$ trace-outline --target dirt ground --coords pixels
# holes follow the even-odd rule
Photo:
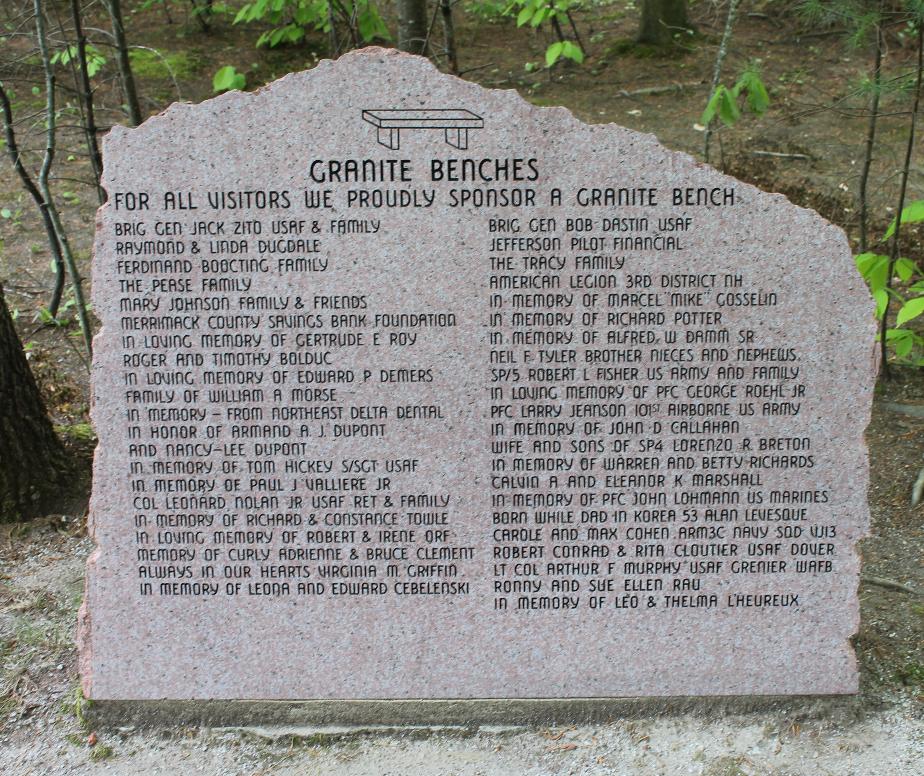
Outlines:
[[[87,420],[89,378],[70,311],[60,326],[43,325],[39,313],[50,297],[51,277],[38,216],[10,173],[0,176],[0,242],[0,276],[31,362],[59,431],[83,466],[65,513],[22,526],[0,525],[0,773],[5,774],[326,774],[591,774],[733,776],[824,774],[834,776],[915,776],[924,772],[924,507],[909,508],[910,485],[924,462],[924,373],[910,368],[879,388],[870,429],[872,535],[862,545],[861,626],[855,642],[861,669],[861,694],[856,701],[830,713],[751,714],[719,719],[682,715],[562,729],[442,729],[381,733],[327,730],[93,729],[78,690],[72,634],[89,546],[84,530],[89,457],[95,441]],[[795,20],[792,4],[747,3],[726,66],[727,82],[755,59],[770,90],[771,110],[762,118],[747,116],[714,145],[713,163],[737,176],[817,210],[856,237],[855,193],[865,117],[863,84],[869,58],[865,50],[845,48],[842,37]],[[522,30],[498,18],[499,1],[471,0],[459,18],[460,63],[465,77],[490,87],[513,88],[538,105],[565,105],[584,121],[617,123],[654,134],[668,147],[701,156],[703,135],[697,125],[704,106],[725,8],[709,1],[691,4],[698,33],[673,53],[640,50],[629,43],[639,14],[631,0],[591,2],[576,17],[590,54],[584,66],[534,71],[549,41],[545,33]],[[249,88],[315,63],[323,53],[321,40],[278,51],[255,50],[255,28],[234,27],[222,16],[208,35],[185,18],[184,5],[173,2],[169,23],[162,3],[126,2],[128,35],[149,49],[138,49],[136,65],[145,111],[154,113],[176,99],[201,100],[211,96],[211,75],[225,63],[247,74]],[[55,179],[59,202],[83,271],[89,266],[96,197],[81,181],[87,174],[76,133],[66,132]],[[873,219],[879,234],[894,214],[895,175],[903,151],[905,116],[884,118],[873,176]],[[884,72],[888,80],[907,71],[912,54],[892,30]],[[113,84],[102,81],[98,92],[103,122],[124,121]],[[909,180],[911,197],[924,197],[924,153],[919,152]],[[920,230],[909,230],[904,249],[911,258],[924,259]],[[41,128],[22,125],[21,145],[41,148]],[[24,80],[19,88],[24,113],[34,107]],[[887,94],[883,108],[897,110],[903,95]],[[28,78],[28,71],[4,72],[0,61],[0,78]]]

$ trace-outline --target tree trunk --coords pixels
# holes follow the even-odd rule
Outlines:
[[[709,94],[709,100],[715,94],[720,82],[722,67],[728,50],[740,0],[729,0],[729,4],[724,31],[720,44],[715,63],[711,88]],[[705,130],[704,145],[704,160],[709,163],[710,144],[714,119],[707,123]]]
[[[638,38],[638,42],[661,46],[672,44],[674,34],[693,28],[688,18],[686,0],[643,0]]]
[[[890,247],[890,255],[886,280],[886,289],[888,293],[885,306],[880,323],[881,372],[884,377],[891,378],[891,373],[887,356],[887,345],[886,338],[890,305],[892,300],[891,292],[896,263],[899,257],[902,216],[905,206],[909,176],[915,143],[917,117],[920,107],[922,88],[924,81],[924,26],[919,26],[917,32],[917,65],[913,104],[909,124],[905,158],[901,174],[899,198],[896,211],[895,226]]]
[[[19,176],[24,187],[33,199],[41,214],[55,270],[55,284],[48,310],[53,319],[57,317],[63,293],[65,280],[65,265],[63,261],[60,243],[51,218],[48,205],[23,163],[16,137],[11,103],[1,81],[0,84],[0,108],[2,108],[6,147],[14,168]]]
[[[43,0],[34,0],[34,18],[36,29],[36,42],[38,46],[45,75],[45,107],[46,148],[39,176],[39,187],[55,232],[61,251],[63,260],[71,279],[76,312],[81,328],[88,356],[92,356],[92,332],[82,288],[82,279],[79,273],[74,255],[49,186],[49,178],[57,147],[57,126],[58,114],[56,106],[56,91],[54,69],[51,60],[46,31]]]
[[[76,40],[77,56],[77,71],[79,75],[78,90],[78,95],[83,105],[84,113],[84,129],[92,168],[93,168],[99,203],[103,204],[106,198],[101,183],[102,169],[102,159],[97,136],[98,132],[95,120],[95,116],[93,90],[88,71],[87,56],[86,52],[87,42],[83,28],[79,0],[71,0],[71,12]]]
[[[0,521],[20,520],[42,514],[53,508],[66,492],[69,468],[65,452],[53,429],[33,376],[30,370],[0,287]]]
[[[451,0],[439,0],[443,23],[444,37],[449,68],[451,73],[458,75],[459,71],[458,57],[456,48],[454,24],[452,12]]]
[[[121,0],[105,0],[110,15],[115,42],[117,63],[129,117],[133,127],[141,124],[143,120],[141,112],[129,56],[129,52],[125,34],[121,8]]]
[[[429,23],[426,0],[397,0],[398,22],[398,48],[409,53],[426,55],[426,42]]]
[[[875,145],[879,108],[880,96],[882,89],[882,70],[884,47],[882,4],[879,5],[879,13],[876,20],[876,37],[871,95],[864,151],[864,158],[860,174],[858,195],[859,205],[859,223],[860,253],[866,253],[868,248],[868,186]]]

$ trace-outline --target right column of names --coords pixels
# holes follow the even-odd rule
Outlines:
[[[489,220],[485,256],[489,302],[489,423],[493,609],[520,612],[579,609],[614,610],[757,608],[794,611],[804,604],[800,577],[834,571],[836,532],[828,488],[799,489],[799,473],[815,468],[819,460],[805,421],[812,395],[799,348],[761,333],[760,316],[784,303],[778,291],[753,286],[745,272],[674,272],[671,265],[709,267],[709,261],[689,261],[688,246],[697,218],[686,211],[671,216],[499,218]],[[654,189],[625,190],[633,205],[653,204],[658,194]],[[733,203],[733,189],[712,194]]]

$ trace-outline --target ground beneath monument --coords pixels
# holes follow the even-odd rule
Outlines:
[[[385,735],[378,733],[341,738],[297,731],[198,731],[172,739],[126,731],[107,739],[114,753],[93,763],[73,747],[42,737],[0,752],[0,764],[9,774],[125,774],[203,774],[207,776],[310,776],[552,776],[560,773],[587,776],[731,776],[810,775],[917,776],[924,753],[921,722],[910,707],[899,707],[853,723],[830,720],[800,723],[787,719],[748,715],[715,721],[686,717],[618,722],[605,725],[534,730],[512,728],[485,730],[419,730]]]

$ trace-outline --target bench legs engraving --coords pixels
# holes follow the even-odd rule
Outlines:
[[[379,127],[377,131],[377,139],[380,144],[392,150],[399,150],[400,144],[400,130],[395,128],[385,128]]]
[[[460,150],[467,150],[469,139],[469,128],[457,128],[445,128],[445,142],[449,145]],[[379,144],[391,150],[400,150],[400,128],[395,128],[377,127],[377,139]]]
[[[445,140],[449,145],[461,150],[466,150],[468,147],[468,129],[464,128],[447,128],[445,131]]]

